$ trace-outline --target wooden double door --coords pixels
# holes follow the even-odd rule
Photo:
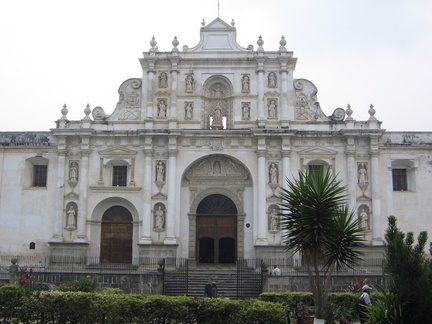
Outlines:
[[[121,206],[114,206],[106,210],[102,218],[101,237],[101,244],[100,261],[104,263],[132,263],[132,257],[133,227],[133,221],[132,216],[128,209]]]
[[[197,209],[196,232],[197,259],[199,264],[230,264],[235,263],[237,255],[237,210],[233,202],[227,196],[217,194],[206,197],[200,204]]]

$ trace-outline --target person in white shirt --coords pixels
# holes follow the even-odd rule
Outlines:
[[[281,275],[281,270],[276,266],[274,266],[274,268],[271,273],[273,275]]]

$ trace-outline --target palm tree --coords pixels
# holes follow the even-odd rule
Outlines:
[[[351,268],[359,262],[362,254],[358,249],[364,246],[363,231],[360,219],[355,216],[355,212],[348,209],[347,202],[346,188],[329,172],[315,171],[311,173],[299,172],[299,178],[292,181],[287,179],[288,188],[281,191],[280,196],[281,201],[279,205],[281,222],[281,228],[284,232],[283,239],[286,249],[292,251],[301,253],[304,266],[308,274],[311,289],[314,297],[315,307],[315,317],[324,318],[324,308],[327,304],[329,286],[332,273],[344,266]]]

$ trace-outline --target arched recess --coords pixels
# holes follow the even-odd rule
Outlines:
[[[225,195],[217,194],[212,194],[204,198],[197,207],[196,228],[197,237],[196,242],[197,249],[196,252],[196,258],[199,264],[231,264],[235,263],[237,254],[237,208],[232,200]]]
[[[213,75],[206,80],[203,85],[204,94],[203,105],[204,109],[203,110],[202,123],[204,129],[212,129],[233,128],[233,87],[231,81],[226,77],[222,75]],[[218,119],[223,119],[223,125],[222,120],[218,121]]]
[[[102,229],[105,215],[108,222],[110,217],[116,218],[115,212],[109,216],[105,213],[112,208],[115,207],[124,211],[127,210],[130,215],[131,219],[127,217],[126,218],[131,220],[124,221],[124,223],[129,223],[132,227],[131,256],[128,260],[133,263],[134,257],[138,255],[137,245],[139,229],[139,215],[135,206],[129,201],[120,197],[113,197],[100,201],[95,207],[91,215],[91,220],[87,222],[90,223],[89,230],[90,245],[89,248],[89,256],[96,257],[102,257]],[[116,216],[121,218],[128,215],[125,214]],[[106,262],[115,262],[113,261],[105,261]],[[122,224],[120,220],[119,224]]]
[[[191,262],[196,262],[197,250],[197,210],[199,205],[206,197],[214,195],[221,195],[225,196],[231,200],[237,209],[236,225],[237,229],[236,254],[236,258],[243,258],[244,254],[244,243],[245,239],[244,222],[246,216],[244,206],[246,187],[252,187],[252,178],[250,173],[243,163],[230,156],[219,154],[213,154],[201,158],[192,163],[186,170],[182,178],[183,186],[189,188],[189,239],[188,254]]]

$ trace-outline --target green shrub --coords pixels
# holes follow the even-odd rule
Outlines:
[[[0,288],[0,318],[7,323],[10,319],[17,316],[19,312],[19,308],[23,305],[25,293],[25,290],[15,285],[5,285]]]
[[[80,279],[65,283],[61,284],[54,289],[60,291],[65,292],[92,292],[96,291],[96,290],[98,283],[97,278],[93,278],[89,275],[87,275],[87,276]]]

